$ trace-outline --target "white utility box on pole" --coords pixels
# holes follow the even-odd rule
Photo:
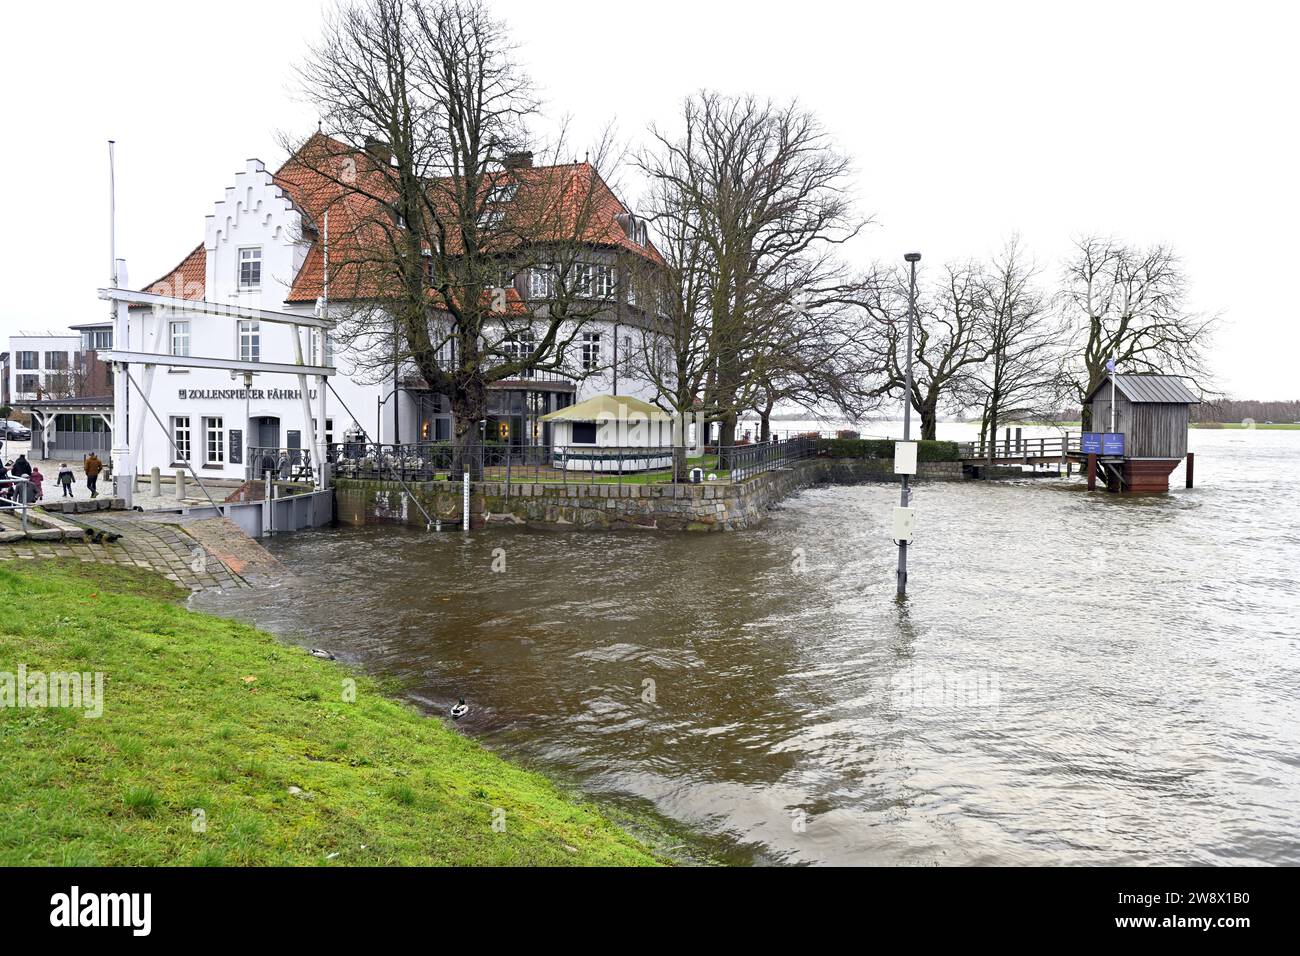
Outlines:
[[[893,509],[892,539],[898,544],[911,543],[913,539],[915,508],[898,506]]]
[[[895,474],[916,475],[918,466],[918,443],[914,442],[899,441],[895,443],[895,457],[894,470]]]

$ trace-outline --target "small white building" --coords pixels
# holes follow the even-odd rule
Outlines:
[[[10,373],[9,390],[10,402],[17,403],[31,401],[45,396],[65,397],[71,387],[71,374],[81,342],[80,336],[54,332],[24,332],[10,337]]]
[[[553,466],[568,471],[640,471],[672,467],[673,419],[671,415],[648,403],[630,396],[604,394],[593,397],[543,416],[542,421],[550,424],[553,432]]]

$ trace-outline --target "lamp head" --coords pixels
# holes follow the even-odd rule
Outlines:
[[[905,254],[904,258],[906,262],[913,263],[920,261],[922,255],[918,252],[910,252]]]

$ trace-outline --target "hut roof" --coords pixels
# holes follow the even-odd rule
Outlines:
[[[1114,376],[1117,389],[1131,402],[1137,404],[1200,404],[1202,399],[1190,390],[1179,377],[1155,374],[1121,374]],[[1090,402],[1102,388],[1109,386],[1110,380],[1108,378],[1097,384],[1084,401]]]
[[[666,421],[672,419],[669,414],[651,404],[629,396],[607,395],[598,395],[581,402],[549,413],[541,417],[542,421],[552,422],[561,421],[636,420]]]

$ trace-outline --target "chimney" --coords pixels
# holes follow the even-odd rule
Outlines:
[[[390,145],[383,140],[371,136],[367,136],[365,142],[365,150],[378,164],[387,165],[391,163],[392,155],[392,150]]]
[[[524,150],[506,153],[502,160],[503,167],[507,169],[516,169],[529,168],[533,166],[533,160],[534,156],[533,152]]]

